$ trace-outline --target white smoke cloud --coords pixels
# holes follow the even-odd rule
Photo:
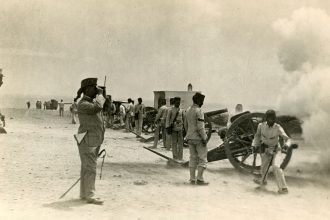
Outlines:
[[[329,147],[330,139],[329,137],[330,131],[330,64],[329,60],[330,54],[330,17],[327,13],[320,9],[308,8],[302,8],[293,12],[291,18],[278,20],[274,23],[273,28],[280,38],[280,42],[278,54],[279,60],[283,67],[288,73],[286,76],[286,84],[280,97],[278,102],[280,110],[303,117],[304,122],[303,126],[304,136],[307,145],[320,148],[323,152],[321,160],[323,166],[330,171],[330,152]]]

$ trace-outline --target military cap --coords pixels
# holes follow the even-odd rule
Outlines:
[[[198,92],[193,96],[193,100],[198,101],[204,101],[205,95],[202,94]]]
[[[174,98],[170,98],[170,104],[171,106],[174,102]]]
[[[179,97],[174,97],[174,101],[181,101],[181,98]]]
[[[97,86],[97,78],[87,78],[81,81],[81,88],[83,88],[89,86]]]
[[[266,114],[266,118],[271,117],[272,117],[276,118],[276,114],[274,110],[270,109],[271,110],[267,110],[265,114]]]

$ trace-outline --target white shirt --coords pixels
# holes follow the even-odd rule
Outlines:
[[[269,146],[274,146],[278,145],[279,137],[282,137],[284,140],[286,145],[290,147],[291,142],[290,139],[283,129],[279,124],[275,123],[272,127],[268,126],[267,122],[261,122],[263,123],[259,123],[256,134],[255,133],[254,139],[252,143],[252,146],[260,146],[261,144],[265,144]]]

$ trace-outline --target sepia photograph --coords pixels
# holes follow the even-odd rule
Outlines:
[[[330,217],[330,2],[324,0],[59,0],[0,0],[0,220],[66,220],[198,220],[203,219],[256,220],[305,219],[322,220]]]

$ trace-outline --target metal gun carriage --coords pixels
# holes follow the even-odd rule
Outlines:
[[[204,113],[205,119],[205,127],[208,138],[208,142],[211,137],[212,133],[217,132],[222,142],[219,146],[208,151],[207,158],[208,162],[218,161],[228,159],[233,166],[238,170],[245,173],[253,173],[258,174],[260,171],[261,160],[260,149],[252,147],[252,142],[259,123],[263,122],[265,119],[265,114],[256,112],[253,113],[249,112],[244,112],[231,117],[229,125],[227,127],[228,116],[227,109],[213,111]],[[284,129],[289,136],[292,134],[302,134],[301,123],[295,116],[281,115],[277,117],[277,121]],[[281,148],[282,158],[281,168],[285,169],[288,165],[293,154],[293,150],[299,146],[295,144],[287,148],[283,148],[284,142],[280,139],[279,143]],[[182,165],[188,165],[187,161]]]
[[[240,171],[247,173],[259,173],[261,162],[260,149],[251,147],[251,145],[259,123],[265,121],[265,114],[256,112],[244,112],[236,115],[230,118],[230,123],[228,123],[229,114],[227,109],[219,109],[221,110],[212,111],[204,113],[205,125],[206,132],[208,137],[207,142],[211,137],[212,133],[218,132],[222,142],[219,146],[209,151],[207,155],[208,162],[210,162],[228,159],[233,166]],[[186,109],[192,105],[192,97],[197,91],[192,91],[192,87],[189,83],[188,87],[188,91],[154,91],[154,108],[150,107],[146,112],[146,117],[143,124],[143,129],[145,133],[153,133],[156,127],[155,120],[160,101],[160,99],[165,99],[168,107],[169,105],[169,99],[176,96],[181,97],[181,103],[180,107]],[[297,134],[302,134],[301,123],[295,116],[281,115],[277,117],[277,121],[284,129],[289,136],[294,133]],[[283,155],[282,159],[281,168],[285,169],[289,163],[294,149],[299,146],[295,144],[287,148],[283,148],[283,140],[280,140],[281,150]],[[150,142],[152,139],[148,139]]]
[[[261,149],[252,147],[252,142],[259,123],[265,120],[265,113],[255,113],[245,112],[231,117],[231,123],[229,127],[221,129],[218,133],[222,141],[221,145],[209,151],[207,155],[208,162],[223,160],[227,158],[235,168],[245,173],[259,173],[261,163],[260,150]],[[295,117],[291,116],[278,116],[277,121],[284,129],[289,136],[292,133],[302,133],[301,126],[300,127],[301,122]],[[293,153],[293,149],[298,148],[297,143],[287,148],[283,147],[284,143],[280,138],[279,142],[281,149],[282,157],[281,168],[285,169],[289,163]]]

